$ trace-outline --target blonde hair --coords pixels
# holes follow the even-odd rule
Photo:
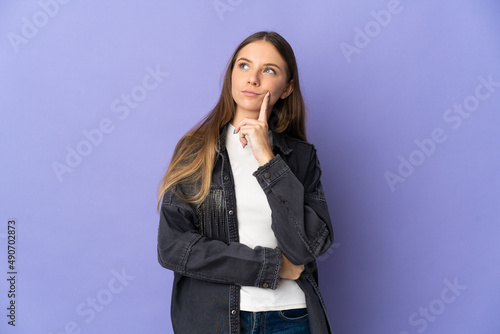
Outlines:
[[[292,49],[288,42],[276,32],[260,31],[246,38],[235,50],[227,67],[219,100],[216,105],[204,119],[183,136],[177,144],[168,168],[159,186],[157,208],[159,209],[163,194],[168,190],[173,189],[178,185],[193,185],[196,190],[192,193],[175,192],[177,196],[186,202],[199,204],[206,198],[210,190],[211,178],[218,148],[220,129],[233,118],[236,108],[231,92],[231,77],[236,58],[240,50],[250,43],[261,40],[271,43],[284,59],[287,66],[287,82],[292,81],[293,91],[287,98],[278,100],[274,107],[278,111],[275,131],[306,141],[305,126],[305,107],[299,84],[298,70],[295,57]]]

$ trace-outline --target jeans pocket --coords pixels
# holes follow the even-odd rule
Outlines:
[[[307,308],[302,308],[300,309],[294,309],[278,311],[278,314],[281,319],[288,321],[296,322],[306,320],[308,319],[308,315]]]

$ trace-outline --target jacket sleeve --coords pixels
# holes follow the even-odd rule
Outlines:
[[[333,233],[326,201],[320,181],[321,171],[315,148],[311,144],[310,150],[305,157],[301,154],[304,159],[300,164],[307,164],[302,171],[296,171],[302,180],[301,182],[279,154],[265,165],[261,166],[254,174],[266,195],[272,211],[272,228],[278,241],[278,246],[293,264],[307,264],[322,254],[333,244]]]
[[[157,246],[159,263],[164,267],[186,276],[208,281],[276,289],[282,262],[281,250],[262,247],[252,249],[245,245],[237,242],[226,243],[223,241],[209,238],[200,234],[196,226],[197,217],[192,206],[181,200],[171,192],[167,192],[164,196],[161,207]]]

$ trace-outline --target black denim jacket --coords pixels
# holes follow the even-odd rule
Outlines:
[[[177,334],[239,333],[239,316],[240,286],[252,286],[276,290],[282,262],[281,251],[293,264],[305,264],[305,270],[296,282],[305,293],[310,325],[312,334],[329,334],[331,330],[324,303],[319,291],[316,259],[333,244],[333,234],[327,205],[320,181],[321,172],[314,145],[272,132],[272,144],[275,157],[265,165],[258,168],[254,175],[265,193],[272,211],[272,228],[278,241],[278,248],[274,249],[262,247],[251,248],[239,242],[234,185],[229,159],[224,143],[226,126],[220,134],[220,147],[213,171],[210,194],[201,205],[192,205],[181,200],[171,191],[165,192],[161,206],[158,239],[158,260],[162,266],[174,271],[174,281],[172,290],[171,317],[174,330]]]

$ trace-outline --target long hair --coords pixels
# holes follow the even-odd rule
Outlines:
[[[169,166],[159,186],[157,208],[159,208],[163,194],[169,189],[173,189],[176,185],[193,186],[194,192],[176,192],[176,196],[189,203],[202,203],[210,191],[211,177],[216,157],[220,131],[224,125],[231,121],[236,110],[236,106],[231,93],[232,85],[231,78],[234,65],[240,50],[250,43],[257,41],[266,41],[272,44],[277,50],[286,63],[287,82],[292,81],[293,91],[287,98],[278,100],[273,107],[277,112],[275,132],[281,133],[306,141],[305,126],[305,107],[300,88],[298,70],[294,53],[288,42],[276,32],[261,31],[247,37],[235,50],[228,64],[224,78],[220,97],[215,107],[196,125],[182,137],[176,146]]]

